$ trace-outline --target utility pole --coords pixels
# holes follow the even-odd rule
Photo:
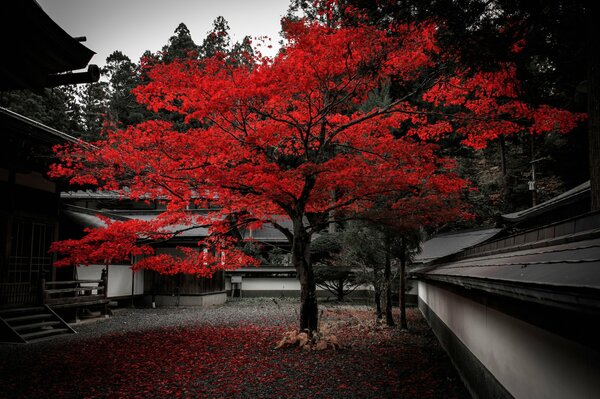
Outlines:
[[[531,168],[531,179],[528,183],[529,189],[532,193],[532,206],[536,206],[538,202],[537,194],[536,179],[536,175],[535,164],[538,162],[549,159],[548,157],[544,157],[542,158],[535,159],[531,161],[530,160]]]

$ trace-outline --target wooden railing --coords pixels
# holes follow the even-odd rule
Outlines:
[[[41,286],[42,298],[43,304],[50,306],[54,308],[59,307],[67,307],[88,305],[103,304],[108,303],[107,294],[107,279],[103,278],[99,280],[84,280],[62,281],[48,281],[42,280]]]
[[[23,283],[0,283],[0,308],[7,307],[39,303],[40,298],[38,284],[37,282],[27,282]]]

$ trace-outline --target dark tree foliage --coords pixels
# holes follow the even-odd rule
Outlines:
[[[13,111],[58,130],[87,141],[94,141],[99,139],[101,130],[103,129],[108,110],[107,95],[107,82],[101,82],[71,86],[64,86],[38,91],[23,90],[6,92],[2,93],[0,104]]]
[[[225,18],[219,15],[213,22],[212,30],[208,32],[206,37],[200,47],[200,55],[203,57],[208,58],[213,56],[218,53],[226,54],[230,48],[229,24]]]
[[[233,64],[238,65],[245,65],[251,68],[251,60],[254,53],[254,50],[253,50],[250,36],[245,36],[241,42],[236,42],[232,47],[229,53],[229,58]]]
[[[197,58],[200,48],[192,39],[190,31],[184,23],[180,23],[174,32],[174,35],[169,38],[167,45],[163,46],[162,51],[162,56],[161,60],[166,63],[169,63],[176,59]]]
[[[0,95],[0,105],[22,115],[61,131],[74,133],[81,130],[81,108],[77,101],[75,88],[71,87],[58,87],[51,89],[44,89],[40,91],[21,90],[2,92]]]
[[[107,59],[107,71],[111,85],[111,93],[110,114],[117,117],[116,121],[125,126],[134,125],[142,121],[157,118],[137,102],[131,93],[131,89],[147,81],[146,71],[158,63],[168,64],[176,60],[195,59],[206,59],[212,57],[216,54],[220,54],[230,60],[233,65],[249,64],[253,53],[250,37],[245,37],[241,42],[237,42],[232,45],[229,33],[230,27],[225,17],[219,16],[213,22],[212,28],[207,34],[201,45],[197,45],[192,38],[189,30],[184,23],[180,23],[160,53],[155,54],[147,50],[142,57],[144,67],[138,64],[133,64],[128,58],[117,51]],[[177,113],[161,110],[158,114],[160,118],[168,120],[175,124],[176,129],[183,132],[193,128],[201,127],[197,120],[184,121],[183,116]]]
[[[357,20],[344,10],[356,8],[367,14],[371,22],[385,28],[391,23],[400,21],[415,22],[436,20],[444,29],[440,30],[440,42],[458,56],[454,59],[447,59],[448,64],[459,61],[474,70],[494,70],[508,63],[516,66],[524,99],[533,104],[552,104],[578,112],[594,109],[586,101],[590,56],[599,52],[597,41],[593,51],[593,38],[600,36],[590,31],[598,23],[585,23],[586,19],[590,21],[598,21],[591,13],[596,9],[584,1],[550,0],[429,0],[425,1],[403,0],[342,0],[333,13],[322,12],[330,8],[329,1],[315,2],[292,0],[289,13],[291,17],[301,14],[316,20],[328,18],[340,19],[351,26]],[[500,138],[483,152],[466,149],[450,136],[442,142],[447,154],[458,158],[462,168],[478,187],[480,192],[471,196],[477,217],[472,223],[492,223],[498,212],[503,213],[526,208],[550,198],[583,181],[600,169],[600,148],[595,150],[594,139],[600,135],[590,122],[590,140],[588,165],[588,136],[584,123],[569,135],[551,134],[544,137],[535,137],[526,132]],[[392,100],[406,94],[406,88],[400,87],[392,82],[390,93]],[[530,192],[528,183],[533,180],[533,166],[535,166],[535,190]]]
[[[313,240],[311,247],[311,254],[314,264],[315,281],[318,286],[328,291],[335,296],[338,301],[343,301],[348,294],[355,290],[360,283],[356,278],[351,265],[343,255],[344,239],[344,231],[333,233],[324,233]]]
[[[80,85],[78,94],[82,112],[82,128],[78,135],[83,139],[90,142],[98,140],[104,127],[108,112],[108,100],[107,95],[108,83],[101,80],[100,82]]]
[[[584,89],[587,94],[587,102],[589,118],[588,136],[589,148],[590,176],[592,193],[591,210],[600,210],[600,25],[598,22],[600,18],[600,12],[597,4],[589,4],[589,9],[586,15],[587,39],[587,83]]]
[[[340,232],[340,241],[342,249],[339,254],[340,261],[351,268],[356,270],[354,279],[356,283],[365,283],[373,286],[374,292],[374,299],[377,317],[379,319],[383,318],[384,312],[382,306],[383,295],[386,290],[386,280],[384,274],[386,259],[385,237],[381,230],[376,228],[371,224],[360,222],[351,222]]]
[[[586,102],[594,54],[598,54],[597,7],[592,6],[591,2],[564,0],[438,0],[418,1],[410,0],[390,1],[347,0],[342,2],[342,8],[352,6],[364,10],[374,22],[384,26],[393,21],[419,21],[435,19],[446,28],[440,40],[448,48],[454,48],[461,56],[461,62],[476,68],[493,69],[507,62],[516,65],[519,78],[522,82],[522,97],[532,104],[553,104],[578,112],[589,110],[591,122],[595,102],[590,94],[592,105]],[[491,204],[475,201],[479,222],[491,221],[496,209],[505,212],[528,207],[547,199],[583,181],[600,173],[600,144],[594,145],[595,140],[600,141],[600,132],[590,124],[589,141],[585,123],[567,136],[552,134],[542,138],[524,134],[505,138],[482,153],[455,149],[456,156],[460,157],[465,170],[496,170],[495,174],[469,175],[478,184],[483,198],[492,198]],[[531,161],[543,160],[536,164],[536,191],[529,192],[528,181],[532,179]],[[306,9],[312,7],[301,1],[294,1],[297,7]],[[590,144],[588,162],[588,140]]]
[[[227,58],[232,65],[243,65],[252,66],[251,60],[254,53],[250,36],[245,36],[241,42],[236,42],[232,44],[229,32],[230,28],[227,20],[224,17],[220,16],[213,21],[212,29],[206,35],[200,48],[200,58],[206,59],[219,54]]]
[[[37,91],[26,90],[3,92],[0,96],[0,105],[39,122],[88,141],[94,141],[98,139],[103,128],[107,125],[118,128],[135,125],[144,121],[156,118],[146,107],[138,103],[131,91],[147,81],[146,69],[141,68],[139,63],[133,62],[128,56],[117,50],[107,57],[106,64],[102,69],[102,78],[100,82],[73,86],[65,86]],[[189,30],[184,23],[179,24],[160,53],[146,52],[141,56],[148,68],[157,63],[170,63],[177,59],[210,57],[219,52],[230,58],[233,64],[247,63],[253,53],[250,37],[245,37],[241,42],[231,43],[228,23],[222,16],[214,20],[212,31],[208,32],[201,46],[197,45],[193,40]],[[195,126],[193,122],[184,124],[182,116],[171,113],[168,117],[175,122],[177,127],[183,131]]]
[[[131,61],[130,58],[119,51],[115,51],[106,58],[106,64],[102,71],[108,82],[108,118],[111,123],[121,127],[125,127],[139,123],[150,116],[150,113],[141,105],[136,100],[131,91],[142,83],[139,66]]]
[[[564,107],[574,106],[576,87],[586,78],[585,61],[585,11],[584,2],[563,0],[429,0],[425,1],[403,0],[398,1],[384,0],[373,1],[359,0],[345,0],[342,7],[352,5],[366,11],[374,22],[383,26],[393,21],[421,21],[435,19],[446,28],[440,39],[445,46],[456,49],[460,53],[461,61],[485,69],[496,69],[502,61],[511,61],[518,65],[525,97],[528,102],[556,104]]]

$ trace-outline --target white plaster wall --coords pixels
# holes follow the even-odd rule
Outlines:
[[[580,398],[590,399],[600,397],[600,367],[591,360],[591,349],[569,340],[450,292],[419,281],[419,296],[515,398],[573,399]]]
[[[242,277],[242,291],[300,291],[301,287],[297,277]],[[361,285],[354,291],[373,291],[373,287],[369,285]],[[225,290],[231,290],[231,277],[226,277],[225,286]],[[327,291],[317,286],[316,291]]]
[[[410,290],[409,290],[405,293],[409,295],[413,295],[417,296],[418,294],[418,282],[414,279],[410,279],[406,282],[410,285]]]
[[[144,285],[143,270],[134,273],[129,265],[109,265],[108,272],[108,286],[107,297],[110,298],[129,296],[132,294],[132,277],[134,280],[134,295],[141,295],[144,291]],[[78,266],[77,271],[78,279],[84,280],[89,279],[91,280],[100,279],[102,270],[106,265],[90,265],[88,266]]]
[[[226,293],[214,293],[216,294],[200,295],[185,295],[178,298],[175,296],[157,295],[155,298],[155,303],[157,307],[169,306],[167,307],[176,306],[195,306],[204,307],[220,305],[225,303],[227,299]],[[151,303],[151,296],[145,297],[145,301],[149,304]]]
[[[272,291],[300,290],[300,285],[298,279],[294,277],[288,278],[283,278],[280,277],[276,278],[242,278],[242,291],[251,291],[255,290]]]

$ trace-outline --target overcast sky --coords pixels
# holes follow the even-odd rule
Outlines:
[[[165,45],[181,21],[188,27],[196,44],[201,44],[216,17],[223,16],[229,23],[232,42],[240,40],[246,35],[271,37],[274,48],[270,50],[263,48],[263,54],[272,55],[279,41],[280,19],[287,11],[289,0],[262,0],[258,1],[244,0],[57,0],[37,0],[45,12],[59,25],[72,36],[86,36],[87,40],[84,45],[97,53],[92,59],[90,63],[103,66],[107,56],[118,49],[130,57],[136,63],[145,50],[158,51]]]

